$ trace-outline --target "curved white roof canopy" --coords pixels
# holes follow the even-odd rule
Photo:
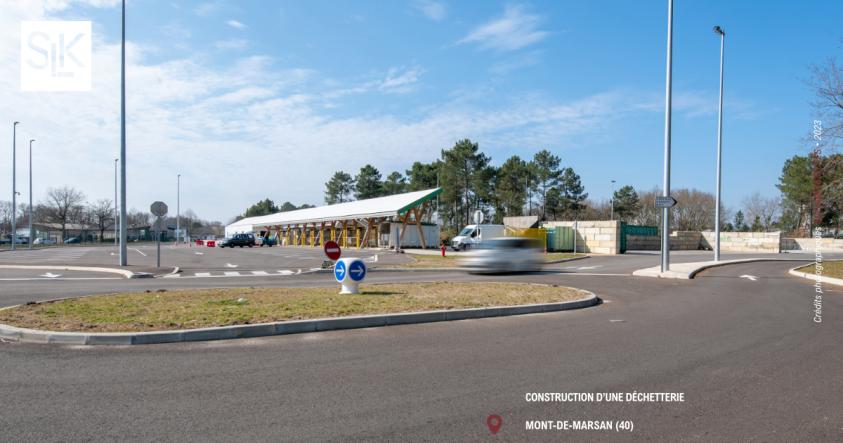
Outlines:
[[[240,226],[267,226],[265,227],[307,224],[336,221],[399,216],[433,198],[441,192],[441,188],[431,189],[375,198],[348,202],[332,205],[283,212],[262,216],[244,218],[227,226],[228,229]]]

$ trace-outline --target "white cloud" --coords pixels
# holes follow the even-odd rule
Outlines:
[[[442,2],[431,0],[418,0],[413,3],[413,7],[432,20],[437,21],[443,20],[447,14],[447,6]]]
[[[213,1],[209,2],[205,2],[198,5],[194,10],[195,13],[200,16],[208,16],[213,14],[219,11],[222,7],[221,2],[217,1]]]
[[[241,22],[232,19],[227,21],[226,24],[236,29],[243,29],[247,26]]]
[[[378,84],[379,91],[394,93],[403,93],[410,92],[414,90],[420,77],[423,72],[421,68],[415,67],[409,69],[391,68],[388,72],[386,78]]]
[[[215,47],[220,50],[241,50],[247,48],[249,44],[247,40],[245,39],[234,38],[234,39],[221,40],[214,43]]]
[[[513,51],[536,43],[547,37],[549,33],[538,28],[541,21],[541,16],[524,13],[523,7],[510,5],[506,7],[503,15],[484,24],[474,29],[456,44],[477,43],[481,48],[499,51]]]

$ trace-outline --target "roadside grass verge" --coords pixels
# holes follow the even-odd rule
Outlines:
[[[843,279],[843,260],[838,260],[834,261],[822,261],[822,275],[824,276]],[[797,271],[812,274],[816,272],[814,263],[802,267],[798,268]]]
[[[426,283],[363,285],[359,295],[337,295],[337,287],[305,288],[227,288],[110,294],[25,305],[0,311],[0,323],[26,328],[55,331],[98,332],[132,332],[185,329],[346,316],[520,305],[570,301],[585,298],[588,292],[572,288],[547,285],[497,282],[467,283],[434,282]]]
[[[444,257],[439,255],[406,254],[411,256],[412,261],[408,263],[382,266],[385,268],[430,268],[455,267],[459,266],[460,255],[451,254]],[[582,253],[577,254],[571,253],[553,252],[544,254],[545,261],[550,262],[584,256]]]

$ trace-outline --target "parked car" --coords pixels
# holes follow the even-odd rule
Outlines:
[[[33,243],[35,245],[52,245],[56,244],[56,240],[49,238],[36,238]]]
[[[460,264],[470,272],[475,273],[529,272],[541,270],[544,262],[542,243],[538,239],[515,237],[503,237],[485,240],[474,250],[468,253],[465,258],[461,259]]]
[[[228,237],[217,243],[218,246],[223,248],[228,247],[234,248],[235,247],[242,247],[246,246],[250,247],[256,246],[256,242],[254,234],[248,234],[244,233],[242,234],[236,234],[232,237]]]
[[[79,237],[69,237],[71,238],[67,238],[64,242],[66,244],[76,244],[81,243],[81,238]]]
[[[481,245],[483,241],[494,238],[503,237],[505,232],[505,225],[485,224],[473,224],[467,226],[455,237],[451,240],[451,247],[456,251],[469,249]]]

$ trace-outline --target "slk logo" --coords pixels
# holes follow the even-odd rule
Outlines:
[[[91,21],[22,21],[21,26],[21,49],[20,53],[21,77],[21,91],[87,91],[91,90],[92,52],[92,34]]]

